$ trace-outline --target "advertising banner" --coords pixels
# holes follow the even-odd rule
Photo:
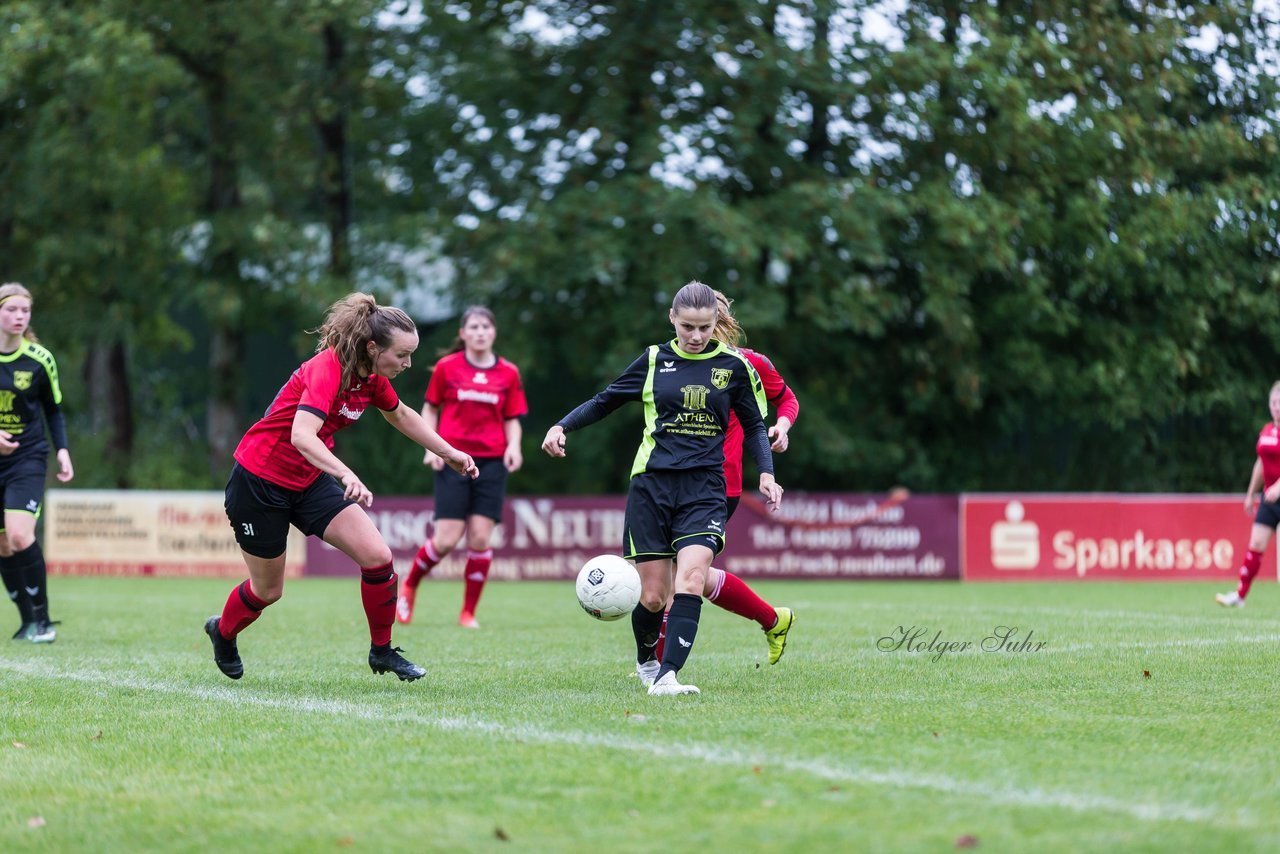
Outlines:
[[[959,498],[950,496],[787,493],[779,513],[768,513],[756,497],[746,496],[727,527],[727,548],[715,565],[749,578],[959,578]],[[495,554],[489,577],[505,579],[572,578],[589,558],[602,553],[621,553],[625,500],[623,496],[571,497],[549,496],[508,497],[502,524],[496,529],[493,544]],[[429,531],[433,503],[430,497],[379,497],[369,513],[391,547],[397,570],[403,573]],[[307,575],[352,575],[356,570],[348,558],[314,538],[307,539]],[[458,549],[431,573],[442,578],[460,578],[464,562]]]
[[[1240,496],[1185,495],[965,495],[962,500],[962,534],[965,580],[1216,580],[1234,586],[1251,526]],[[1275,567],[1274,538],[1263,565]]]
[[[49,489],[43,512],[43,547],[50,574],[113,575],[204,576],[245,577],[246,570],[223,507],[223,493],[215,491],[138,491]],[[300,576],[305,552],[301,533],[291,528],[287,549],[287,577]]]

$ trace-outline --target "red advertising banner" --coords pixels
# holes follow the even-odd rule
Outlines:
[[[1239,496],[1147,495],[967,495],[962,498],[961,527],[965,580],[1217,580],[1229,585],[1235,582],[1251,524]],[[1275,542],[1268,547],[1267,566],[1275,566]]]
[[[779,513],[768,513],[755,498],[747,496],[727,526],[727,548],[715,564],[745,577],[808,578],[959,578],[959,497],[935,496],[788,493]],[[620,553],[625,497],[510,496],[493,542],[495,552],[490,579],[572,579],[586,560],[601,553]],[[397,570],[403,573],[429,530],[433,501],[430,497],[379,497],[369,513],[393,552]],[[356,570],[344,555],[315,538],[307,538],[306,573],[310,575],[351,575]],[[432,572],[436,577],[461,578],[463,561],[458,550]]]

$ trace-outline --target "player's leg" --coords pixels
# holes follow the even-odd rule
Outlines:
[[[634,562],[641,581],[641,597],[630,617],[637,650],[635,673],[646,687],[652,684],[660,665],[655,653],[659,638],[666,604],[672,593],[674,551],[671,547],[671,513],[675,503],[666,483],[655,475],[646,473],[633,477],[629,483],[624,522],[622,557]]]
[[[448,556],[463,537],[471,499],[472,481],[446,467],[435,473],[433,521],[431,531],[417,552],[401,587],[396,609],[396,619],[405,625],[412,620],[418,586],[431,570]]]
[[[44,503],[45,466],[41,459],[19,464],[5,484],[3,524],[11,555],[6,561],[20,587],[20,594],[26,599],[32,627],[27,633],[27,639],[36,643],[48,643],[56,640],[56,632],[49,617],[47,567],[40,545],[36,539],[36,525]]]
[[[490,546],[494,527],[501,522],[508,472],[502,459],[494,457],[476,460],[480,477],[468,482],[470,493],[466,528],[467,550],[464,572],[464,600],[458,620],[460,626],[478,628],[475,612],[492,564],[493,553]]]
[[[663,623],[666,603],[671,595],[674,567],[672,560],[664,556],[647,556],[647,559],[636,559],[635,565],[641,580],[641,598],[631,615],[633,633],[636,643],[637,655],[636,673],[645,687],[650,687],[657,676],[661,663],[656,654],[659,636]]]
[[[1239,581],[1236,591],[1216,595],[1216,602],[1226,607],[1242,607],[1253,582],[1261,567],[1262,558],[1276,526],[1280,521],[1280,504],[1263,502],[1259,506],[1254,522],[1251,526],[1248,547],[1239,571]]]
[[[467,544],[466,563],[464,569],[464,600],[458,619],[459,625],[469,628],[480,628],[474,614],[483,591],[492,562],[493,554],[490,544],[493,531],[496,523],[494,519],[485,515],[476,514],[469,517],[467,521]]]
[[[731,572],[712,567],[708,573],[703,595],[715,605],[759,624],[766,637],[769,647],[769,663],[774,664],[779,660],[785,647],[787,635],[794,621],[794,615],[789,608],[773,606],[761,597],[743,580]]]
[[[366,615],[370,636],[369,665],[375,674],[393,672],[403,681],[413,681],[425,675],[425,669],[405,659],[398,648],[391,647],[392,631],[396,616],[398,577],[394,569],[391,551],[370,518],[359,505],[350,504],[337,513],[324,527],[322,538],[356,562],[361,572],[361,600]]]
[[[9,545],[7,535],[0,530],[0,575],[10,598],[20,613],[20,626],[12,637],[13,640],[29,640],[34,632],[35,626],[31,611],[31,602],[23,587],[20,568],[14,563],[12,549]]]
[[[700,594],[705,582],[705,577],[716,549],[712,546],[703,543],[702,539],[712,539],[704,535],[675,542],[678,549],[675,562],[675,574],[671,607],[667,618],[666,641],[662,662],[649,693],[655,695],[699,693],[697,686],[679,683],[677,675],[686,662],[695,642],[700,616],[702,599]]]

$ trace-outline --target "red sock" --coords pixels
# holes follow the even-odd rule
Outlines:
[[[474,615],[477,606],[491,566],[493,553],[492,549],[479,552],[468,550],[464,574],[465,581],[463,613]]]
[[[663,660],[667,622],[669,614],[669,610],[664,610],[662,618],[662,623],[657,642],[654,648],[655,654],[655,659],[660,662]]]
[[[361,568],[362,581],[361,586],[362,601],[369,626],[371,641],[374,646],[386,646],[390,644],[392,627],[395,617],[398,578],[390,562],[382,566],[370,568]]]
[[[416,554],[405,582],[408,587],[415,590],[420,582],[442,558],[437,552],[432,539],[428,538],[420,548]]]
[[[1240,580],[1237,592],[1241,599],[1246,598],[1255,577],[1260,570],[1263,553],[1248,549],[1239,573]]]
[[[261,599],[252,592],[250,580],[246,580],[233,589],[226,602],[219,623],[219,629],[224,639],[231,640],[256,620],[262,611],[269,603]]]
[[[742,579],[727,571],[713,569],[712,572],[719,572],[723,577],[720,583],[709,598],[714,604],[731,612],[759,623],[763,629],[768,630],[775,625],[777,618],[775,609],[751,589]]]

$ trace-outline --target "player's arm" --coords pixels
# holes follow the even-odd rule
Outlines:
[[[641,395],[653,361],[656,356],[656,347],[650,347],[648,351],[629,366],[627,370],[602,391],[577,407],[549,428],[541,445],[544,452],[554,457],[565,457],[566,434],[571,431],[581,429],[601,420],[626,402],[641,399]]]
[[[291,441],[294,446],[310,464],[338,479],[343,485],[345,498],[370,507],[373,500],[372,492],[366,487],[355,473],[332,453],[318,435],[325,421],[309,409],[299,408],[295,415],[291,431]]]
[[[379,410],[387,421],[399,431],[429,451],[441,457],[449,466],[460,474],[473,479],[478,476],[478,469],[470,456],[456,449],[442,438],[435,430],[428,426],[427,421],[417,412],[400,401],[394,410]]]
[[[766,404],[762,385],[754,368],[750,368],[747,382],[735,383],[735,393],[731,399],[733,408],[742,426],[744,447],[751,456],[759,472],[759,491],[773,511],[779,508],[784,488],[775,481],[773,461],[764,420]]]
[[[504,456],[504,464],[508,472],[517,472],[522,466],[523,461],[521,445],[523,432],[520,418],[516,417],[504,420],[504,430],[506,445]]]
[[[56,457],[59,467],[57,478],[62,483],[70,482],[75,475],[71,459],[64,416],[60,404],[61,394],[55,380],[56,368],[51,364],[52,375],[46,374],[47,383],[42,383],[40,389],[40,401],[53,445],[56,450]]]
[[[751,359],[751,364],[758,370],[768,403],[773,406],[776,412],[775,424],[767,431],[772,442],[771,450],[776,453],[785,452],[789,446],[789,431],[796,421],[799,410],[798,400],[780,373],[769,359],[761,354],[754,354],[759,358]]]
[[[424,402],[420,416],[430,431],[438,432],[440,408],[429,402]],[[436,461],[442,459],[427,447],[424,451],[423,463],[439,470],[442,466],[436,465]]]

